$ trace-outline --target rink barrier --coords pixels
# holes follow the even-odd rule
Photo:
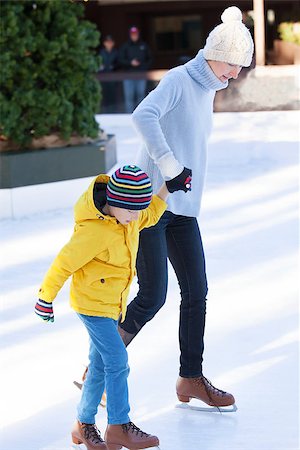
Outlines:
[[[0,152],[0,189],[12,188],[66,180],[86,177],[100,173],[106,173],[116,162],[116,140],[114,135],[108,135],[107,140],[100,140],[89,144],[71,146],[20,151],[21,150]]]

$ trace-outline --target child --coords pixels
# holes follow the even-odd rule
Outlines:
[[[165,202],[168,195],[167,187],[164,183],[157,195],[152,197],[152,187],[149,177],[137,166],[127,165],[117,170],[110,178],[105,175],[99,175],[80,198],[75,206],[75,229],[70,241],[64,246],[52,264],[45,277],[39,292],[39,299],[35,307],[36,314],[46,321],[54,322],[52,302],[68,277],[72,275],[70,294],[70,303],[87,329],[90,338],[89,367],[78,409],[78,419],[75,423],[72,432],[72,439],[75,444],[84,443],[88,450],[119,450],[123,446],[132,450],[159,446],[159,439],[142,431],[129,420],[129,411],[127,379],[129,371],[127,351],[118,331],[117,321],[121,313],[123,321],[126,313],[126,301],[131,283],[135,273],[135,265],[140,231],[157,223],[167,206]],[[107,393],[107,404],[108,422],[104,442],[95,424],[95,418],[104,388]]]

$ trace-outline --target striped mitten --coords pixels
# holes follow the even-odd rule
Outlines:
[[[54,322],[54,315],[53,310],[52,303],[48,303],[40,299],[39,299],[36,304],[35,307],[35,313],[41,318],[45,321],[50,322]]]

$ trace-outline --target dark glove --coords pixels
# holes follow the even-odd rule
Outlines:
[[[54,315],[53,310],[52,303],[48,303],[40,299],[39,299],[36,304],[35,307],[35,312],[39,317],[45,321],[50,322],[54,322]]]
[[[176,177],[168,181],[166,181],[166,185],[169,192],[172,193],[176,191],[182,190],[185,192],[191,191],[192,171],[189,169],[185,167],[181,173]]]

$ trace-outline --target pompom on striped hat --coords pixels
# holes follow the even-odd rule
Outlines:
[[[138,166],[132,165],[125,165],[114,172],[111,176],[108,182],[106,191],[107,201],[108,205],[120,208],[132,210],[141,210],[148,207],[152,198],[152,187],[151,182],[147,174],[141,170]]]

